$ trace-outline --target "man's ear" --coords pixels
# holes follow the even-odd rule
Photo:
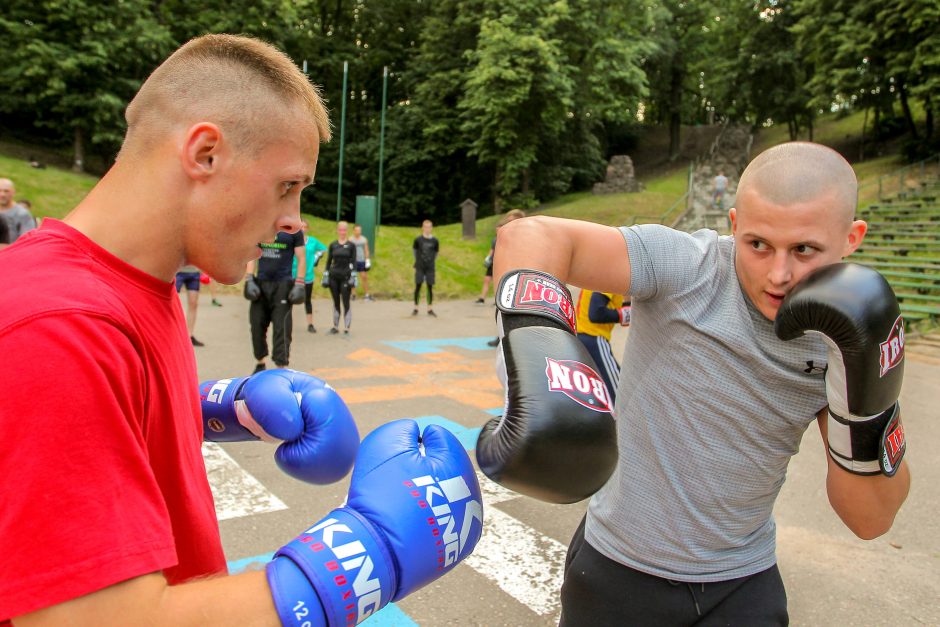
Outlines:
[[[218,169],[218,162],[222,139],[222,132],[214,123],[202,122],[191,126],[186,133],[180,154],[183,169],[188,176],[197,180],[205,180]]]
[[[736,207],[731,207],[728,214],[731,225],[731,230],[733,236],[736,230]]]
[[[862,220],[855,220],[852,224],[849,232],[845,247],[843,251],[842,258],[847,257],[856,251],[862,242],[867,231],[867,223]]]

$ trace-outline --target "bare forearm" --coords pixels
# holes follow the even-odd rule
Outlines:
[[[827,452],[827,479],[826,483],[828,499],[835,512],[851,531],[863,539],[872,539],[884,534],[891,528],[896,515],[908,494],[910,486],[910,472],[906,462],[902,461],[893,478],[882,475],[867,476],[850,473],[834,462]],[[824,444],[827,440],[828,428],[824,410],[820,414],[818,423]]]
[[[498,282],[502,275],[513,269],[526,268],[547,272],[567,283],[598,291],[617,293],[626,293],[629,287],[630,270],[626,244],[618,229],[582,221],[538,216],[513,221],[499,229],[494,264],[494,280]]]
[[[873,539],[886,533],[892,526],[896,515],[908,494],[910,486],[910,471],[904,460],[893,478],[882,475],[866,476],[853,474],[845,470],[829,459],[828,463],[827,492],[831,506],[843,522],[861,539]]]
[[[240,575],[213,578],[175,586],[167,586],[163,576],[157,573],[136,578],[14,620],[15,627],[28,627],[52,625],[83,626],[134,625],[188,627],[210,627],[216,625],[239,625],[263,627],[277,627],[279,623],[264,572],[252,572]]]

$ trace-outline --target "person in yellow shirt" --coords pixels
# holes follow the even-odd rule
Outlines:
[[[630,326],[630,302],[625,303],[622,295],[582,290],[579,297],[576,309],[578,337],[590,353],[607,385],[612,406],[615,402],[619,378],[620,367],[611,350],[610,341],[612,330],[615,325]]]

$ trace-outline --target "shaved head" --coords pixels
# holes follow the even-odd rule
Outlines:
[[[257,153],[278,138],[278,130],[317,132],[320,141],[329,141],[331,132],[328,114],[318,90],[286,55],[266,43],[247,37],[227,35],[207,35],[190,41],[175,52],[150,75],[125,111],[128,128],[122,154],[145,150],[175,131],[202,122],[214,123],[239,148],[247,147]]]
[[[740,197],[746,192],[754,192],[766,201],[782,207],[811,202],[827,195],[833,195],[833,209],[846,224],[853,221],[857,204],[858,190],[857,178],[850,164],[837,152],[825,146],[807,142],[790,142],[773,147],[761,153],[747,166],[740,179],[737,192]]]

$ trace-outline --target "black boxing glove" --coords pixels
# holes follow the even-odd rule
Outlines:
[[[261,291],[260,287],[252,274],[246,275],[243,293],[246,299],[253,302],[258,300],[261,296]]]
[[[288,294],[288,300],[292,305],[303,303],[305,298],[305,289],[303,279],[295,280]]]
[[[498,321],[501,338],[497,369],[506,390],[505,415],[489,421],[480,432],[475,453],[481,471],[494,481],[517,492],[552,503],[573,503],[589,497],[605,483],[613,471],[618,458],[615,422],[611,413],[610,395],[588,351],[576,336],[574,310],[568,289],[552,275],[530,270],[516,270],[503,276],[497,291]]]
[[[904,329],[896,297],[886,280],[876,271],[858,264],[838,263],[817,269],[795,286],[781,305],[775,320],[775,332],[782,340],[790,340],[808,331],[822,334],[829,348],[826,387],[829,405],[828,428],[828,449],[833,460],[848,471],[859,475],[894,474],[906,450],[904,432],[900,421],[898,399],[903,379]]]

